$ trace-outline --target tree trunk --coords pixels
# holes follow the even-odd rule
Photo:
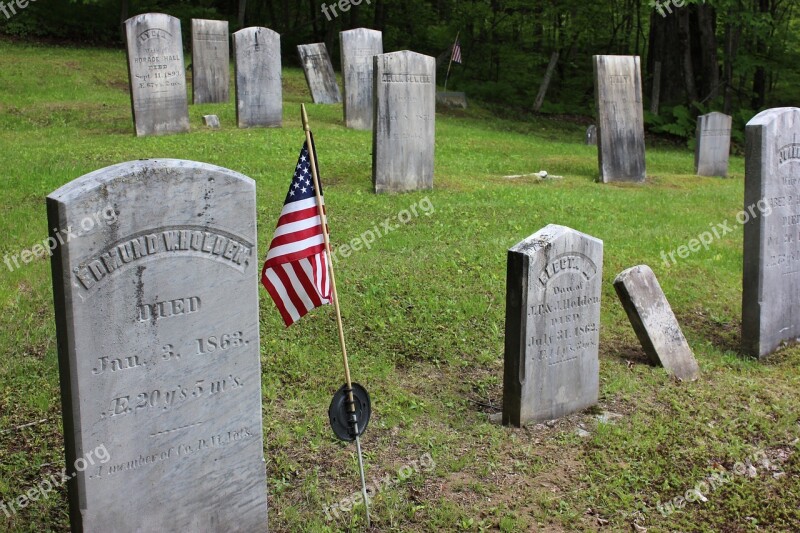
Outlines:
[[[650,111],[657,116],[659,112],[661,84],[662,74],[661,76],[662,65],[660,61],[656,61],[653,72],[652,87],[652,93]]]
[[[238,5],[238,29],[243,29],[245,26],[245,16],[246,10],[247,0],[239,0]]]
[[[542,105],[548,89],[551,82],[552,76],[558,62],[559,56],[559,51],[554,51],[551,56],[546,72],[537,94],[533,108],[534,112],[539,112]]]
[[[698,99],[693,63],[689,15],[688,9],[682,9],[676,13],[679,24],[679,41],[681,46],[683,74],[687,98],[689,102],[696,102]]]
[[[697,22],[699,29],[699,36],[698,51],[700,55],[700,71],[702,75],[700,79],[702,96],[704,100],[708,99],[713,100],[719,95],[720,85],[720,80],[717,51],[716,28],[716,14],[714,8],[707,4],[696,4]]]

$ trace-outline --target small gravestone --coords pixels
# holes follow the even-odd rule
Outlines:
[[[508,250],[503,410],[503,424],[516,426],[554,419],[585,409],[597,403],[599,394],[599,358],[598,353],[603,255],[603,241],[564,226],[550,224]]]
[[[129,162],[99,170],[71,182],[47,196],[48,220],[54,236],[113,205],[117,222],[62,244],[51,257],[67,468],[103,445],[111,459],[78,473],[68,484],[72,531],[266,531],[267,521],[266,473],[263,452],[258,305],[259,256],[257,252],[255,182],[246,176],[215,166],[188,161],[164,159]]]
[[[214,103],[225,103],[229,101],[230,63],[228,22],[224,21],[197,19],[192,19],[192,80],[193,104]]]
[[[640,66],[640,58],[635,56],[596,55],[594,59],[595,92],[597,112],[598,148],[598,156],[601,182],[624,181],[643,182],[646,177],[644,128]]]
[[[185,70],[180,20],[165,14],[149,13],[128,19],[125,23],[126,47],[133,118],[137,136],[158,135],[185,132],[189,131],[188,101],[186,89]]]
[[[586,132],[585,145],[592,145],[597,146],[597,129],[595,125],[591,125],[587,128]]]
[[[375,192],[399,192],[429,189],[433,188],[435,132],[435,103],[436,67],[434,58],[409,51],[403,51],[374,56],[375,92],[373,138],[373,181]]]
[[[449,92],[437,92],[436,97],[436,103],[441,106],[448,108],[459,109],[468,109],[466,94],[462,92],[447,91]]]
[[[344,115],[345,125],[349,128],[361,130],[372,130],[373,118],[373,92],[374,88],[373,77],[373,57],[383,53],[382,32],[363,28],[340,32],[341,57],[344,89]]]
[[[251,27],[239,31],[233,34],[235,58],[236,102],[237,121],[240,128],[257,126],[268,127],[280,127],[282,123],[282,101],[280,35],[272,30],[261,27]]]
[[[324,43],[314,43],[316,44],[301,45],[297,47],[300,60],[311,95],[314,103],[321,104],[334,104],[342,102],[341,95],[329,54]]]
[[[649,266],[639,265],[628,269],[619,274],[614,282],[615,289],[636,334],[652,364],[661,365],[671,374],[685,381],[695,380],[699,375],[699,367],[655,275]]]
[[[732,117],[718,112],[714,112],[697,117],[695,160],[695,173],[702,176],[714,176],[727,177],[728,170]]]
[[[220,129],[220,123],[219,119],[217,115],[204,115],[203,117],[205,126],[206,126],[212,129]]]
[[[758,357],[766,356],[786,342],[800,338],[800,108],[778,108],[764,111],[755,116],[746,126],[746,167],[744,193],[744,210],[737,215],[737,221],[744,224],[742,319],[742,342],[745,353]]]

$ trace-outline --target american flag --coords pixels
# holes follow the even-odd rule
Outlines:
[[[316,307],[330,303],[331,291],[323,233],[317,205],[307,143],[304,143],[262,272],[262,282],[275,303],[287,327]]]
[[[452,50],[451,61],[460,64],[462,63],[462,56],[461,47],[458,39],[456,39]]]

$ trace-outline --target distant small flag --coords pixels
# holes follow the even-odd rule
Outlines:
[[[460,44],[457,38],[454,44],[452,51],[451,60],[456,63],[461,64],[462,62],[462,53]]]
[[[316,307],[330,303],[331,291],[323,233],[317,205],[307,143],[304,143],[262,272],[262,282],[275,303],[287,327]],[[312,140],[312,149],[316,155]]]

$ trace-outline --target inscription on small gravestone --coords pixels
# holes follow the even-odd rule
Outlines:
[[[239,31],[233,34],[235,52],[237,121],[240,128],[257,126],[268,127],[280,127],[282,123],[282,103],[280,35],[270,29],[261,27],[251,27]]]
[[[297,47],[300,60],[314,104],[336,104],[342,101],[340,92],[329,54],[324,43],[314,43],[316,44],[301,45]]]
[[[230,61],[228,22],[224,21],[197,19],[192,19],[192,76],[193,104],[214,103],[224,103],[229,101]]]
[[[599,359],[598,354],[603,256],[603,241],[564,226],[548,225],[510,249],[508,253],[503,408],[503,424],[516,426],[558,418],[590,407],[599,400]]]
[[[116,210],[117,223],[65,243],[53,255],[52,266],[67,466],[103,445],[111,459],[79,473],[68,484],[72,531],[265,531],[267,526],[267,494],[262,432],[258,307],[255,184],[249,177],[215,166],[180,160],[142,160],[105,168],[77,179],[47,196],[49,228],[63,230],[110,205]]]
[[[156,135],[185,132],[189,131],[188,100],[187,96],[180,20],[165,14],[149,13],[128,19],[125,23],[127,47],[126,46],[133,117],[137,136]]]
[[[361,130],[367,130],[372,129],[373,121],[373,72],[374,66],[373,57],[383,53],[382,32],[363,28],[340,32],[341,59],[344,88],[344,115],[345,125],[349,128]]]
[[[727,177],[728,170],[732,117],[718,112],[714,112],[697,117],[695,159],[695,173],[702,176],[716,176]]]

